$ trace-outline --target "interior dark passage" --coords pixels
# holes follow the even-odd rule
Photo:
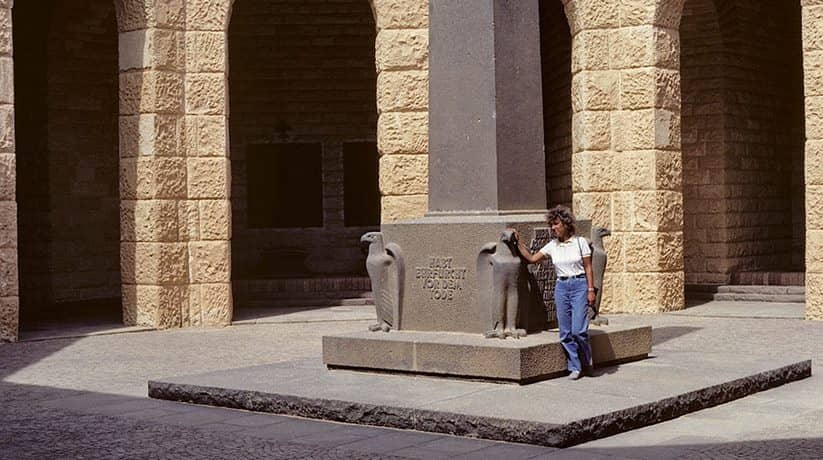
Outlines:
[[[118,137],[118,39],[114,3],[110,0],[43,0],[16,2],[13,8],[17,163],[17,180],[21,330],[37,329],[47,324],[83,321],[87,317],[113,322],[121,322],[119,246]]]
[[[232,275],[235,306],[239,307],[299,303],[303,297],[316,302],[318,297],[356,295],[368,288],[360,235],[378,228],[380,204],[378,173],[375,49],[376,28],[368,0],[236,0],[229,29],[230,152],[232,168]]]
[[[572,110],[571,87],[572,78],[571,59],[571,49],[572,37],[562,2],[558,0],[542,0],[540,4],[541,24],[541,51],[543,88],[543,109],[546,164],[546,191],[548,208],[560,204],[572,207],[572,180],[571,171],[572,149]]]
[[[803,158],[805,136],[802,61],[801,2],[788,2],[777,7],[773,2],[732,0],[687,0],[680,28],[681,47],[682,129],[685,273],[687,286],[734,284],[801,284],[804,268],[805,226]]]

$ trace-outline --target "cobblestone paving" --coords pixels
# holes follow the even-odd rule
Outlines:
[[[359,453],[353,451],[294,443],[284,443],[246,436],[222,434],[185,427],[154,423],[54,409],[46,411],[39,407],[29,405],[9,407],[4,405],[3,422],[0,426],[0,459],[46,459],[50,458],[105,459],[117,458],[130,459],[278,459],[343,459],[398,458],[377,454]]]
[[[270,324],[207,330],[161,331],[4,345],[0,346],[0,459],[84,458],[232,458],[437,458],[652,459],[823,458],[823,378],[818,376],[823,358],[823,323],[794,320],[702,318],[668,315],[611,317],[614,324],[651,324],[655,329],[654,353],[704,352],[811,358],[814,364],[812,378],[663,423],[562,450],[378,428],[347,425],[150,400],[145,397],[148,379],[320,356],[321,335],[362,329],[363,322],[352,321],[306,324]]]

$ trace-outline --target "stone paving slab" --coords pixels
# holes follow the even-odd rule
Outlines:
[[[524,386],[339,370],[326,370],[317,359],[302,360],[149,381],[149,397],[355,423],[401,428],[555,447],[565,447],[673,418],[810,376],[811,360],[738,356],[707,353],[663,353],[645,361],[598,369],[591,376],[575,382],[559,379]]]

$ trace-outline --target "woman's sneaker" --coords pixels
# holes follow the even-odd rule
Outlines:
[[[572,380],[577,380],[581,378],[581,372],[579,371],[572,371],[568,376],[569,379]]]

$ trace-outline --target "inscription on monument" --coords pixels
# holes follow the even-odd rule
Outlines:
[[[454,258],[450,257],[430,256],[428,267],[415,267],[415,278],[420,281],[420,285],[423,290],[429,292],[431,299],[445,301],[453,300],[458,292],[463,290],[466,278],[467,268],[463,267],[454,267]]]

